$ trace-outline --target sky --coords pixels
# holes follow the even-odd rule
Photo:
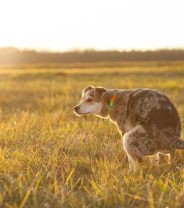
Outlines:
[[[0,0],[0,47],[16,47],[22,49],[31,49],[42,50],[61,51],[90,49],[107,50],[133,50],[131,49],[141,50],[165,48],[184,48],[184,0]]]

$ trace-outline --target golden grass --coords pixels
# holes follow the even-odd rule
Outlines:
[[[54,69],[28,69],[0,69],[0,76],[0,200],[0,207],[6,208],[27,207],[53,208],[70,207],[143,207],[157,208],[168,207],[184,207],[184,154],[181,150],[177,152],[177,163],[171,166],[164,164],[158,168],[148,163],[143,164],[142,172],[138,175],[129,174],[125,155],[123,151],[121,139],[115,126],[108,121],[93,117],[86,116],[81,118],[76,117],[73,113],[73,107],[79,100],[81,91],[84,86],[90,84],[103,86],[109,88],[134,88],[141,87],[154,88],[162,91],[168,95],[175,104],[180,114],[183,128],[184,126],[184,63],[161,64],[155,63],[150,65],[126,65],[118,67],[96,67],[62,69],[58,68]]]

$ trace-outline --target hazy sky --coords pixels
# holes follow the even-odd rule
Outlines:
[[[86,48],[105,49],[118,49],[122,50],[137,49],[174,48],[184,48],[184,0],[0,0],[0,47],[12,46],[22,48],[30,48],[58,50],[82,49]]]

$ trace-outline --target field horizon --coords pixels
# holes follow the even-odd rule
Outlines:
[[[125,154],[122,147],[122,140],[116,127],[110,121],[91,116],[77,117],[73,112],[73,106],[79,102],[81,90],[87,85],[102,86],[108,88],[128,89],[133,88],[153,88],[161,91],[169,97],[176,107],[180,116],[183,130],[184,126],[184,62],[155,62],[144,62],[140,63],[122,62],[118,65],[100,63],[98,65],[77,63],[72,65],[44,65],[40,66],[28,65],[19,65],[15,67],[0,67],[0,165],[0,207],[7,208],[43,208],[80,207],[87,208],[96,207],[159,208],[180,208],[184,207],[184,151],[177,151],[176,163],[168,165],[166,157],[164,163],[158,167],[147,159],[142,166],[140,174],[135,175],[128,172],[128,166]]]

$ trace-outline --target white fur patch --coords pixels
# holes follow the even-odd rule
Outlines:
[[[81,103],[80,106],[79,113],[82,114],[98,114],[96,115],[100,114],[102,108],[102,104],[100,103],[94,102],[96,103],[89,103],[83,102],[85,103]]]

